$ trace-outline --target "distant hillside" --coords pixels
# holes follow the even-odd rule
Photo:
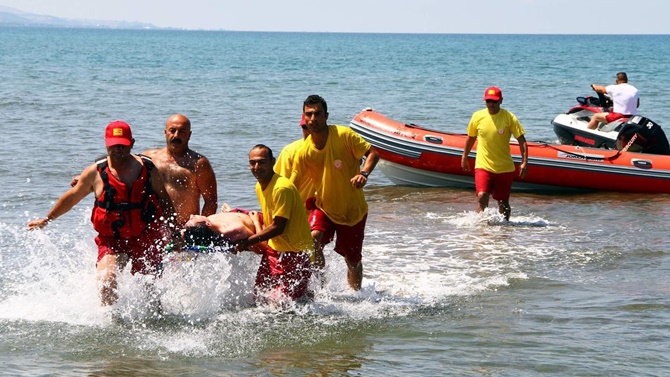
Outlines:
[[[91,28],[114,29],[161,29],[158,27],[148,23],[120,21],[86,20],[82,20],[68,19],[30,13],[25,12],[11,8],[0,6],[0,26],[29,27],[49,27],[72,28]]]

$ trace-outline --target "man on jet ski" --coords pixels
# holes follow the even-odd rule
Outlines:
[[[603,86],[592,84],[592,89],[598,93],[607,95],[611,97],[613,102],[613,107],[611,112],[597,113],[593,115],[588,124],[588,129],[596,129],[600,122],[609,123],[620,118],[632,116],[637,114],[637,110],[640,102],[637,88],[628,83],[627,74],[624,72],[618,72],[616,78],[616,85]]]

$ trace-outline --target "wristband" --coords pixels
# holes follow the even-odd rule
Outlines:
[[[363,176],[367,179],[369,175],[370,174],[364,171],[360,171],[360,173],[359,174]]]

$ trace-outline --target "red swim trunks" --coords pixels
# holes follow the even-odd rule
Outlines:
[[[254,292],[257,299],[272,296],[277,292],[294,300],[298,299],[306,294],[311,275],[310,262],[309,256],[305,253],[301,252],[284,252],[280,253],[269,247],[263,254],[259,268],[257,272]]]
[[[502,173],[497,174],[489,172],[483,169],[479,168],[474,170],[475,179],[476,193],[485,192],[491,194],[494,200],[503,201],[508,201],[510,197],[511,188],[514,176],[514,172]]]
[[[628,115],[612,112],[611,112],[607,114],[605,118],[607,123],[613,122],[614,121],[625,117],[629,117]]]
[[[311,212],[308,220],[312,231],[317,230],[323,232],[323,236],[321,243],[325,245],[331,242],[336,234],[337,236],[334,250],[339,254],[345,257],[348,262],[354,265],[362,260],[362,251],[367,213],[363,219],[353,226],[349,226],[333,223],[324,212],[315,207]]]
[[[98,235],[95,239],[98,249],[98,263],[105,255],[127,254],[130,260],[131,266],[131,273],[154,274],[159,272],[167,237],[164,231],[155,227],[149,227],[140,236],[134,239],[117,239]]]

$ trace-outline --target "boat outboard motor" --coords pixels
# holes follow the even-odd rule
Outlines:
[[[616,145],[617,150],[621,151],[622,149],[627,147],[626,151],[634,152],[665,155],[670,155],[670,146],[666,136],[660,126],[649,119],[641,116],[633,116],[626,122],[623,125],[617,136]],[[630,141],[635,138],[632,142]]]

